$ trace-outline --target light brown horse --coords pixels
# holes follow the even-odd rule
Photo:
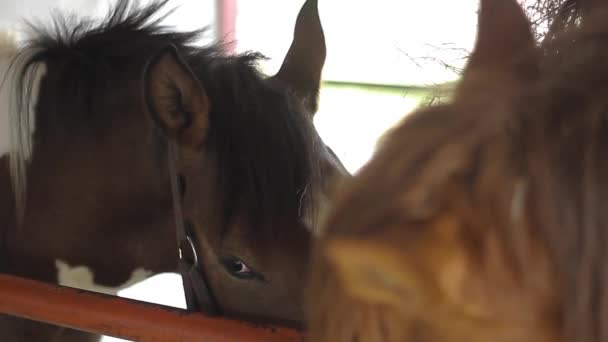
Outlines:
[[[325,53],[325,43],[315,0],[305,2],[297,19],[294,40],[279,72],[274,77],[264,77],[254,68],[258,54],[223,56],[221,46],[199,47],[194,44],[202,32],[178,32],[162,26],[155,18],[167,1],[156,2],[146,8],[137,8],[122,0],[101,23],[59,18],[47,29],[34,25],[35,36],[9,61],[10,71],[4,79],[3,90],[12,90],[13,153],[0,159],[0,271],[44,281],[111,292],[155,273],[175,271],[177,254],[167,151],[168,142],[175,142],[184,216],[195,238],[202,271],[221,315],[297,325],[303,319],[302,292],[311,234],[329,182],[346,171],[316,133],[313,123]],[[3,317],[0,321],[0,341],[83,341],[97,337]],[[30,107],[36,128],[30,142]]]
[[[403,341],[584,342],[608,341],[608,182],[608,99],[605,85],[608,80],[608,24],[605,10],[595,8],[580,25],[560,34],[542,50],[535,45],[526,16],[515,0],[481,0],[477,43],[452,102],[414,112],[384,138],[371,162],[357,176],[340,186],[314,252],[308,317],[311,341]]]

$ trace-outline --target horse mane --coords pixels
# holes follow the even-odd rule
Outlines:
[[[78,101],[82,108],[76,112],[58,111],[63,117],[55,118],[64,125],[72,125],[77,128],[87,125],[99,129],[105,114],[96,112],[91,104],[109,72],[126,77],[139,77],[144,64],[150,56],[169,44],[175,46],[201,81],[212,103],[210,115],[210,134],[208,138],[208,147],[216,159],[219,189],[222,196],[224,225],[245,202],[251,220],[261,227],[298,212],[302,201],[314,202],[305,190],[308,184],[317,184],[321,144],[301,105],[289,97],[287,91],[276,87],[257,71],[254,63],[263,56],[255,53],[246,53],[226,57],[222,52],[222,42],[203,47],[197,46],[196,42],[205,33],[206,29],[184,32],[178,32],[160,23],[167,15],[158,15],[169,0],[154,1],[142,8],[128,0],[119,0],[104,19],[99,21],[55,15],[50,27],[28,24],[34,34],[21,51],[12,66],[17,86],[13,95],[15,120],[13,130],[20,132],[29,132],[33,77],[40,65],[61,67],[62,89],[71,89],[66,101]],[[25,179],[25,153],[31,144],[31,135],[22,133],[14,143],[16,152],[11,160],[17,175],[13,178],[19,204],[24,207]],[[58,124],[38,115],[35,130]]]
[[[4,87],[4,78],[3,76],[10,65],[11,60],[17,52],[17,43],[16,38],[13,32],[0,30],[0,156],[9,151],[9,140],[10,132],[8,122],[8,114],[9,116],[7,105],[9,100],[8,87]]]
[[[315,208],[313,197],[318,192],[314,189],[320,185],[321,164],[319,159],[325,147],[316,134],[312,122],[308,118],[302,103],[291,98],[287,91],[265,81],[252,64],[261,56],[255,54],[248,54],[231,58],[205,72],[205,65],[197,57],[189,63],[205,84],[213,85],[207,89],[218,110],[211,113],[208,146],[214,153],[218,168],[218,183],[224,206],[224,225],[238,209],[246,209],[249,220],[256,226],[274,227],[290,217],[301,216],[303,208]]]
[[[11,157],[9,160],[14,160],[18,159],[11,149],[12,141],[17,135],[15,131],[11,129],[10,121],[14,118],[11,114],[10,100],[11,94],[15,90],[10,87],[11,76],[10,78],[10,72],[13,61],[18,52],[18,41],[15,32],[10,30],[0,31],[0,127],[2,136],[0,139],[0,156],[8,152]],[[23,182],[18,171],[20,163],[12,162],[9,166],[13,184],[22,184]],[[15,196],[18,198],[17,203],[17,211],[21,211],[19,205],[22,201],[20,198],[23,192],[15,192]],[[27,151],[23,151],[22,156],[24,161],[26,158]]]
[[[546,45],[547,52],[543,62],[543,77],[533,100],[537,105],[518,115],[523,143],[530,149],[528,161],[531,212],[536,213],[533,218],[554,261],[557,270],[558,294],[562,300],[562,317],[565,340],[594,341],[606,341],[608,337],[608,268],[605,263],[608,253],[608,236],[606,232],[606,211],[604,206],[608,199],[608,183],[606,178],[608,138],[608,103],[605,98],[605,83],[608,78],[608,71],[603,62],[608,54],[608,26],[604,19],[607,12],[606,7],[597,9],[584,25],[573,30],[562,33],[553,41]]]

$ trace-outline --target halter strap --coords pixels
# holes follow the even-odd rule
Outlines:
[[[177,169],[177,147],[175,141],[169,141],[168,148],[168,162],[172,192],[173,206],[175,220],[178,254],[178,270],[181,275],[185,294],[187,307],[190,312],[202,312],[208,315],[220,315],[219,308],[210,289],[202,266],[199,262],[199,257],[193,236],[192,227],[186,224],[183,214]]]

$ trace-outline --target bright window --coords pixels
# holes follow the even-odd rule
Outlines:
[[[446,1],[442,0],[408,1],[389,0],[363,1],[333,0],[321,1],[319,2],[321,21],[325,31],[328,54],[323,76],[325,82],[321,92],[320,110],[315,119],[316,126],[326,143],[331,146],[351,172],[356,172],[372,155],[375,143],[380,135],[429,96],[430,86],[455,80],[459,75],[445,65],[462,68],[466,54],[472,47],[475,37],[477,0]],[[237,51],[256,50],[271,58],[262,64],[262,69],[270,75],[277,71],[291,42],[295,20],[303,0],[261,0],[257,1],[239,1],[236,24]]]

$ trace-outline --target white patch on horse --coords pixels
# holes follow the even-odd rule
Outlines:
[[[110,287],[97,284],[94,281],[94,273],[86,266],[71,266],[67,263],[60,260],[56,260],[55,263],[57,270],[57,276],[59,285],[66,286],[111,295],[117,295],[120,290],[127,288],[140,282],[150,277],[154,273],[141,268],[139,268],[133,271],[131,277],[124,283],[117,287]]]

